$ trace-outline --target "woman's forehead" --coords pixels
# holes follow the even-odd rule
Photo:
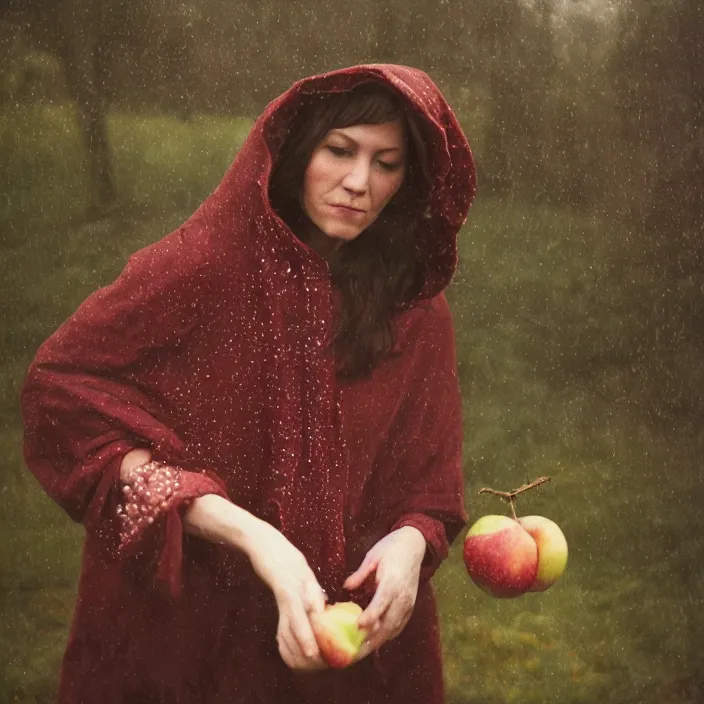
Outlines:
[[[402,150],[405,144],[404,128],[401,119],[389,122],[374,124],[359,124],[331,129],[325,137],[333,137],[361,146],[380,151]]]

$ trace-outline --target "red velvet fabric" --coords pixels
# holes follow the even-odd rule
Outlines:
[[[92,295],[39,349],[22,389],[26,463],[47,492],[87,531],[73,627],[62,667],[60,704],[167,704],[367,702],[440,703],[443,699],[439,636],[430,578],[466,520],[461,469],[461,414],[451,318],[443,292],[456,269],[456,237],[474,195],[475,171],[469,146],[442,95],[424,73],[407,67],[376,65],[349,68],[302,80],[266,108],[218,188],[180,229],[132,256],[118,280]],[[434,182],[429,211],[418,244],[423,253],[425,283],[418,300],[395,320],[396,353],[378,365],[370,377],[353,383],[336,380],[329,344],[336,304],[326,262],[298,240],[272,210],[266,194],[270,172],[290,120],[311,93],[344,90],[365,81],[380,81],[399,93],[424,122]],[[209,493],[218,493],[277,526],[305,554],[332,601],[353,598],[365,606],[374,586],[350,595],[340,585],[374,543],[397,526],[415,525],[428,543],[416,608],[405,632],[374,655],[344,671],[296,675],[279,658],[275,640],[277,614],[273,599],[240,554],[183,534],[181,517],[190,499]],[[128,450],[148,446],[155,458],[183,468],[178,502],[127,550],[119,549],[120,461]]]

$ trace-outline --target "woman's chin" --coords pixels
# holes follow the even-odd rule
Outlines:
[[[357,237],[363,229],[359,223],[342,222],[337,219],[329,219],[318,223],[314,223],[321,234],[331,239],[336,240],[348,241]]]
[[[313,249],[324,256],[338,249],[345,244],[350,242],[357,238],[362,230],[349,228],[331,227],[324,230],[318,226],[317,232],[313,233],[308,242]]]
[[[349,242],[357,238],[361,232],[360,230],[348,231],[334,231],[329,232],[325,232],[324,234],[328,239],[340,244],[344,244],[345,242]]]

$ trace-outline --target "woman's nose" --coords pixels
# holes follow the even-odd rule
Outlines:
[[[357,195],[362,195],[368,190],[369,174],[370,168],[368,163],[364,160],[359,159],[355,161],[350,170],[345,177],[342,184],[345,189]]]

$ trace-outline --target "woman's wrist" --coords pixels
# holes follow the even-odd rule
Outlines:
[[[133,472],[134,469],[147,463],[151,460],[151,451],[143,448],[138,448],[129,452],[123,457],[120,468],[120,477],[121,481],[128,483],[132,480]]]
[[[422,532],[413,526],[402,526],[396,530],[403,533],[410,546],[411,551],[418,556],[419,563],[421,563],[425,556],[427,548],[427,542]]]
[[[215,494],[207,494],[193,499],[184,514],[184,531],[189,534],[242,551],[249,556],[258,543],[258,537],[270,525],[226,499]],[[120,468],[121,482],[131,484],[136,476],[136,470],[150,463],[152,455],[148,449],[140,448],[128,452],[123,458]]]
[[[249,556],[257,543],[257,537],[267,524],[252,514],[222,497],[214,494],[208,494],[194,499],[184,514],[184,529],[186,533],[242,551]]]

